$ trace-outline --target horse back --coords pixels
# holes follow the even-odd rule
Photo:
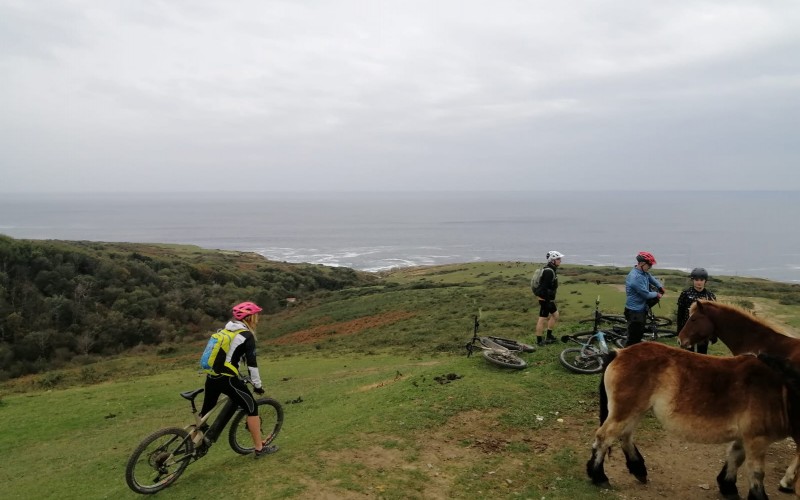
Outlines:
[[[776,440],[789,434],[784,385],[781,376],[753,356],[722,358],[701,355],[651,342],[644,342],[621,350],[606,370],[604,381],[608,399],[609,419],[634,423],[650,408],[665,428],[693,441],[714,443],[730,441],[748,435],[769,436]]]

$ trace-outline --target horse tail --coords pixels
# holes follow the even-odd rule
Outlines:
[[[604,383],[605,371],[611,362],[617,357],[617,350],[612,350],[603,356],[603,364],[604,368],[600,378],[599,387],[600,412],[599,414],[600,424],[602,425],[607,418],[609,413],[608,408],[608,395]]]

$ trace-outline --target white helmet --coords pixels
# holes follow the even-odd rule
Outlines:
[[[564,257],[564,255],[557,251],[553,250],[548,252],[547,251],[546,258],[548,262],[552,262],[556,260]]]

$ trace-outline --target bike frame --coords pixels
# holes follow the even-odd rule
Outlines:
[[[586,342],[582,342],[571,336],[567,335],[562,337],[561,340],[564,343],[571,341],[581,346],[581,354],[583,355],[594,356],[598,354],[606,354],[609,352],[608,345],[606,338],[606,333],[600,330],[598,330],[588,338]],[[594,338],[597,339],[597,344],[600,350],[600,353],[593,352],[591,353],[585,352],[590,348],[594,349],[592,342]]]
[[[230,420],[239,408],[231,399],[224,395],[221,395],[222,400],[218,401],[212,410],[201,418],[197,409],[195,400],[196,396],[202,393],[205,389],[201,389],[189,399],[195,423],[187,425],[184,429],[190,433],[195,445],[199,445],[206,437],[214,444],[215,443]],[[207,430],[203,431],[202,427],[217,412],[215,420],[209,426]]]
[[[240,409],[238,405],[226,395],[222,394],[216,404],[206,415],[201,418],[196,407],[196,397],[204,392],[204,387],[196,390],[180,394],[190,402],[192,412],[195,422],[184,427],[195,446],[195,455],[197,459],[204,455],[210,445],[215,443],[225,428],[236,413]],[[200,455],[197,454],[198,449],[207,438],[210,441]],[[203,425],[207,423],[215,413],[216,417],[207,429],[203,430]],[[250,383],[249,378],[242,378],[246,383]]]
[[[471,356],[476,347],[485,350],[490,350],[499,352],[505,354],[514,354],[521,351],[514,350],[498,344],[487,337],[482,337],[478,336],[479,324],[478,315],[474,316],[473,335],[471,341],[466,344],[467,353],[467,357]]]

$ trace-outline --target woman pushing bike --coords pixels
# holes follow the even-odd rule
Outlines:
[[[653,303],[662,297],[665,292],[663,285],[648,272],[656,263],[656,258],[649,252],[641,251],[636,256],[637,263],[627,276],[625,285],[626,293],[626,302],[624,312],[628,328],[628,338],[626,342],[626,347],[641,342],[645,331],[648,306],[648,302]]]
[[[256,330],[262,308],[252,302],[243,302],[232,307],[232,318],[226,325],[224,329],[219,331],[221,341],[215,350],[210,342],[203,357],[205,362],[209,356],[214,357],[208,364],[205,386],[205,395],[200,413],[201,418],[215,407],[221,394],[225,394],[247,413],[247,427],[253,439],[256,459],[278,451],[278,447],[274,445],[264,445],[261,434],[257,403],[244,381],[239,376],[240,361],[244,358],[248,368],[250,379],[257,394],[264,394],[256,359]]]

